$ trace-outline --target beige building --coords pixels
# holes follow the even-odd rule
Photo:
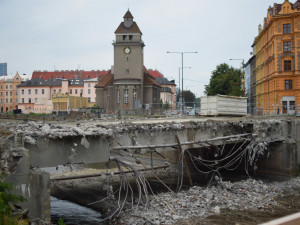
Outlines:
[[[16,109],[18,109],[18,96],[17,85],[19,85],[22,81],[22,80],[21,76],[17,73],[16,74],[12,79],[5,79],[0,80],[0,112],[11,112]]]
[[[126,112],[144,109],[155,109],[160,107],[160,90],[161,86],[157,83],[144,66],[143,53],[144,43],[142,40],[142,33],[137,24],[133,20],[133,16],[128,9],[124,17],[124,22],[121,23],[115,32],[116,38],[113,44],[114,48],[114,64],[113,69],[109,71],[110,72],[99,77],[99,81],[96,86],[96,105],[104,109],[111,110],[117,110],[121,112],[128,111]]]

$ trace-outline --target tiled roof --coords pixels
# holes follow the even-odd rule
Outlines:
[[[97,85],[95,85],[95,87],[99,87],[97,88],[108,86],[113,85],[114,79],[114,75],[111,74],[109,70],[109,73],[101,75],[100,77],[99,75],[99,81]]]
[[[144,85],[156,85],[160,87],[162,87],[158,84],[160,83],[158,83],[154,80],[152,76],[147,73],[145,73],[144,76]]]
[[[174,80],[170,81],[166,78],[164,77],[158,77],[155,79],[159,84],[164,85],[175,85]]]
[[[95,71],[90,71],[76,70],[72,70],[70,71],[60,71],[46,72],[34,71],[32,75],[32,79],[39,78],[43,80],[50,79],[60,78],[65,79],[75,79],[73,78],[88,79],[96,78],[99,76],[108,73],[108,71],[99,71],[101,70]]]
[[[128,10],[124,16],[123,18],[134,18],[129,10],[128,8]]]
[[[294,10],[295,8],[299,8],[300,6],[300,0],[297,0],[293,5]]]
[[[62,79],[53,79],[55,80],[51,79],[43,80],[39,78],[35,78],[27,81],[22,82],[18,87],[29,87],[46,86],[51,86],[49,87],[57,86],[61,86],[62,84]]]
[[[160,77],[164,77],[159,71],[155,70],[148,69],[148,73],[153,77],[155,78]]]
[[[133,22],[132,26],[128,27],[125,27],[124,22],[121,22],[119,26],[116,30],[115,33],[138,33],[142,34],[142,33],[139,28],[137,24],[135,23],[137,22]]]

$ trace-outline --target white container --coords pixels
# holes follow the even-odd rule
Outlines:
[[[218,95],[214,96],[205,96],[201,97],[201,115],[210,116],[223,115],[228,116],[226,115],[239,116],[243,116],[247,115],[247,97],[225,96],[227,95]]]

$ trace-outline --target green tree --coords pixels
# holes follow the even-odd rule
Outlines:
[[[228,64],[225,63],[218,65],[214,71],[212,73],[209,84],[205,86],[205,94],[209,96],[217,95],[217,94],[233,96],[244,96],[244,92],[241,88],[241,81],[242,73],[240,69],[238,69],[231,67]]]
[[[182,93],[185,103],[186,101],[186,106],[194,106],[194,103],[196,98],[194,93],[189,90],[185,90],[187,91],[183,91]]]

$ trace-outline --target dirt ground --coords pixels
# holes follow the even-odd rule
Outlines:
[[[277,199],[281,206],[272,207],[263,211],[255,210],[257,211],[242,211],[222,210],[220,214],[217,214],[209,216],[205,219],[198,218],[194,218],[188,221],[179,221],[173,224],[176,225],[254,225],[273,220],[274,219],[282,217],[299,212],[300,210],[300,188],[292,193],[287,193],[283,196]]]

